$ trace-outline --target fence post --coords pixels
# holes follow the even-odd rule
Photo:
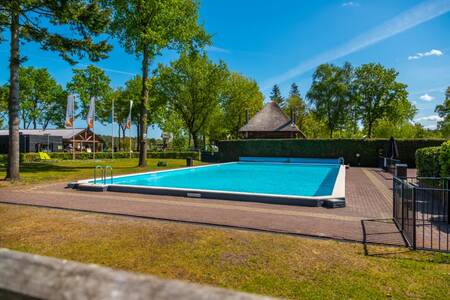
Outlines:
[[[403,208],[404,204],[404,183],[402,180],[401,185],[401,226],[402,232],[404,229],[404,206]]]
[[[392,207],[393,209],[393,214],[392,214],[394,219],[396,219],[397,215],[396,217],[396,201],[397,203],[396,194],[396,179],[394,176],[392,181],[393,183],[393,197],[392,195],[393,203]]]
[[[416,250],[416,214],[417,216],[416,209],[416,191],[417,191],[416,187],[412,186],[413,191],[412,196],[412,202],[413,220],[413,228],[412,239],[413,237],[412,243],[413,249]]]

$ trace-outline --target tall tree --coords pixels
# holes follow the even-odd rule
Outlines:
[[[307,108],[305,103],[301,96],[298,86],[294,83],[292,83],[288,99],[286,101],[285,109],[285,113],[289,115],[291,112],[295,115],[296,123],[300,130],[304,131],[304,124],[305,118],[307,114]]]
[[[237,73],[232,73],[226,82],[222,95],[221,100],[224,113],[224,121],[223,125],[231,136],[236,137],[238,136],[238,130],[246,123],[246,114],[253,115],[261,109],[263,105],[264,97],[260,91],[256,82]]]
[[[31,126],[35,129],[40,125],[44,129],[51,123],[58,125],[63,117],[63,108],[65,104],[65,94],[62,88],[52,77],[48,72],[47,69],[37,69],[33,67],[22,67],[19,69],[20,101],[20,111],[23,127],[27,129]]]
[[[140,129],[139,144],[140,142],[139,166],[146,166],[148,114],[149,84],[149,66],[156,56],[160,54],[163,49],[181,49],[202,46],[210,40],[202,26],[198,25],[198,16],[199,4],[197,0],[112,0],[114,8],[114,15],[111,30],[119,39],[126,51],[141,58],[142,76],[142,82],[140,108],[140,119],[139,123]]]
[[[73,76],[71,80],[67,85],[67,89],[70,93],[74,93],[78,95],[81,101],[81,108],[80,112],[82,117],[86,116],[88,112],[91,98],[96,97],[96,116],[101,123],[109,120],[111,110],[110,99],[112,95],[112,90],[110,86],[110,80],[103,70],[93,65],[90,65],[83,69],[73,69]]]
[[[331,64],[324,64],[319,66],[314,73],[311,87],[307,94],[307,96],[313,106],[313,110],[317,117],[323,120],[328,129],[329,137],[332,138],[335,131],[343,128],[347,118],[347,110],[350,104],[351,94],[351,84],[353,69],[349,63],[346,63],[342,68]]]
[[[224,63],[215,64],[209,60],[206,54],[201,54],[196,52],[192,52],[188,54],[182,54],[178,60],[173,62],[167,67],[160,65],[158,69],[159,75],[155,83],[156,92],[159,97],[168,104],[170,108],[177,113],[179,118],[183,120],[185,126],[194,142],[194,147],[198,149],[200,145],[199,136],[203,132],[210,117],[219,104],[220,95],[228,73],[227,69]]]
[[[0,1],[2,28],[8,28],[10,35],[9,71],[10,75],[8,110],[9,128],[9,139],[8,166],[6,180],[16,180],[20,179],[19,168],[19,68],[24,59],[20,54],[20,44],[26,42],[37,42],[43,50],[55,51],[66,61],[73,63],[75,58],[81,58],[86,55],[94,61],[104,58],[111,47],[106,40],[97,41],[97,37],[106,30],[109,20],[110,11],[100,5],[101,0],[71,0],[67,1],[53,0],[14,0],[14,1]]]
[[[442,104],[436,106],[435,111],[442,119],[442,120],[438,122],[438,128],[446,138],[450,138],[450,87],[448,87],[446,91],[445,98]]]
[[[281,92],[279,86],[275,84],[272,89],[270,96],[270,100],[276,102],[281,108],[282,106],[283,108],[285,99],[282,97]]]
[[[415,108],[407,99],[408,94],[406,89],[406,85],[397,81],[398,72],[394,69],[386,69],[381,64],[363,64],[355,70],[355,79],[353,83],[355,96],[358,102],[359,113],[368,137],[372,137],[373,129],[377,121],[385,118],[391,121],[401,122],[405,120],[410,119],[415,115]]]

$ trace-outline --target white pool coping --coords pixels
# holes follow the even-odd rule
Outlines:
[[[119,184],[97,184],[90,183],[94,178],[77,181],[78,186],[89,188],[101,187],[105,190],[117,191],[133,193],[142,193],[163,195],[166,190],[168,196],[175,191],[177,196],[184,196],[181,194],[185,193],[185,197],[206,198],[210,197],[224,199],[233,199],[232,195],[240,198],[251,197],[256,199],[259,197],[264,198],[300,200],[313,200],[320,201],[332,199],[345,199],[345,179],[346,165],[340,165],[340,166],[331,195],[315,196],[287,195],[281,194],[254,193],[250,192],[242,192],[217,190],[180,188],[157,186],[127,185]],[[113,179],[148,174],[154,174],[178,171],[189,169],[212,167],[227,164],[235,164],[241,162],[229,162],[227,163],[215,164],[192,167],[186,167],[166,170],[145,172],[114,176]],[[288,163],[298,165],[311,165],[311,163]],[[277,162],[264,162],[272,164],[286,164]],[[253,163],[257,164],[262,162],[242,162],[246,164]],[[318,164],[314,163],[314,165],[331,165],[329,164]],[[111,177],[107,177],[106,182],[111,180]],[[205,197],[201,194],[206,194]]]

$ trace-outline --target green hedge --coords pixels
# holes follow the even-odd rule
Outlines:
[[[450,140],[442,144],[440,151],[440,155],[439,159],[441,170],[441,176],[444,177],[450,177]]]
[[[417,170],[418,176],[427,177],[450,177],[450,140],[445,142],[439,147],[429,147],[416,150],[416,154]]]
[[[182,152],[148,152],[147,155],[148,158],[173,159],[185,159],[191,157],[197,160],[201,159],[199,158],[199,152],[193,151],[186,151]],[[30,162],[41,161],[38,153],[21,153],[20,158],[21,162]],[[72,153],[62,152],[56,152],[52,153],[49,153],[50,158],[56,160],[70,160],[73,158]],[[93,153],[81,152],[83,153],[76,153],[76,159],[84,160],[93,158]],[[96,155],[96,159],[111,159],[111,152],[97,152]],[[130,158],[130,153],[128,152],[114,152],[114,158]],[[7,154],[0,154],[0,163],[7,163]],[[133,152],[132,155],[133,158],[138,158],[139,154],[138,152]]]
[[[260,156],[283,157],[301,157],[324,158],[344,157],[346,163],[352,165],[371,166],[378,166],[378,155],[386,153],[389,146],[389,139],[313,139],[309,140],[293,139],[253,139],[251,140],[244,140],[222,141],[218,142],[219,152],[219,158],[221,162],[232,161],[237,161],[240,156]],[[401,161],[411,167],[415,167],[415,153],[417,149],[432,146],[439,146],[446,140],[434,139],[399,139],[397,143]],[[358,152],[360,154],[360,158],[355,157]]]
[[[421,148],[416,151],[416,159],[417,175],[424,177],[440,177],[440,155],[441,147],[428,147],[426,148]]]

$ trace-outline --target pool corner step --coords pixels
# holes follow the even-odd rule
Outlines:
[[[83,191],[93,191],[102,192],[106,191],[108,187],[107,185],[103,185],[86,183],[79,183],[77,189]]]
[[[345,199],[340,198],[338,199],[334,198],[336,199],[327,199],[323,201],[323,206],[329,208],[340,208],[345,207]]]

